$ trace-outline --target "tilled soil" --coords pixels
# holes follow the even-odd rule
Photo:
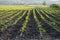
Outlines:
[[[33,10],[30,10],[30,14],[29,17],[28,22],[25,29],[23,33],[19,31],[21,28],[23,23],[24,23],[26,15],[27,17],[28,10],[26,13],[22,18],[22,19],[17,22],[17,24],[13,25],[11,25],[6,29],[3,31],[0,30],[0,40],[60,40],[59,37],[60,39],[60,32],[53,28],[53,26],[48,24],[48,23],[43,20],[37,12],[35,9],[35,13],[37,17],[37,18],[39,21],[39,23],[40,21],[42,26],[46,31],[47,32],[42,32],[43,36],[44,37],[39,36],[41,35],[37,24],[34,18],[33,14]],[[52,21],[48,19],[43,13],[39,11],[46,19],[47,20]],[[19,15],[15,17],[17,20],[18,16],[20,16],[20,13]],[[1,24],[0,24],[0,26],[4,26]],[[48,15],[52,17],[52,16],[48,14]],[[24,11],[21,13],[22,14]],[[55,19],[54,16],[53,18]],[[58,20],[57,18],[56,20]],[[13,21],[16,19],[12,18],[15,19]],[[0,27],[0,28],[1,28],[2,27]],[[52,33],[54,34],[51,34]]]

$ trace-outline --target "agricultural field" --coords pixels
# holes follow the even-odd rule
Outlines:
[[[56,10],[49,7],[42,7],[38,6],[40,7],[35,6],[37,7],[31,6],[14,6],[16,7],[12,6],[0,6],[0,39],[3,38],[4,40],[8,40],[8,38],[12,39],[18,35],[20,35],[22,37],[30,38],[34,38],[34,36],[37,40],[39,37],[39,36],[43,38],[43,33],[45,33],[49,35],[49,36],[58,37],[60,36],[60,10]]]

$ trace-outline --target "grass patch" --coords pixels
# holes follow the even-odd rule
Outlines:
[[[10,5],[0,5],[0,10],[30,10],[34,8],[33,6],[23,6],[25,5],[21,6],[23,5],[19,6],[15,5],[14,6]]]

